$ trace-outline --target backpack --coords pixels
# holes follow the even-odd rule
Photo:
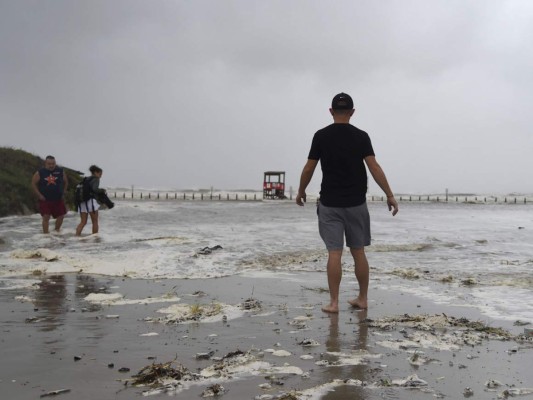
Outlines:
[[[78,205],[82,203],[87,201],[93,197],[93,194],[92,189],[90,185],[91,177],[86,177],[82,179],[82,181],[76,186],[75,195],[75,204]]]

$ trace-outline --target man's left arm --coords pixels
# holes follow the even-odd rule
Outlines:
[[[371,174],[375,181],[385,193],[387,197],[387,203],[389,211],[392,211],[392,215],[395,216],[398,211],[398,204],[390,187],[387,179],[383,170],[377,161],[374,155],[372,155],[364,158],[364,159]]]

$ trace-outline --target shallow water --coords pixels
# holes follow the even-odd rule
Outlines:
[[[78,238],[73,235],[79,218],[74,212],[67,215],[61,234],[40,235],[40,216],[0,218],[0,290],[32,285],[42,273],[49,274],[71,272],[140,278],[209,278],[239,274],[261,276],[261,271],[325,271],[326,253],[317,232],[316,209],[312,203],[300,208],[288,202],[135,201],[121,200],[114,209],[100,212],[100,235],[89,235],[90,223],[85,229],[85,236]],[[379,289],[395,288],[442,304],[473,305],[488,316],[501,319],[533,321],[533,209],[532,205],[506,204],[400,203],[400,214],[392,218],[383,203],[369,203],[372,222],[373,245],[367,249],[372,271],[372,286]],[[345,254],[346,278],[342,285],[353,284],[351,259]],[[200,249],[217,245],[223,247],[201,255]],[[34,279],[19,279],[22,274],[34,274]]]

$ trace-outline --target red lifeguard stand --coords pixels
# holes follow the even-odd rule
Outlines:
[[[263,195],[263,199],[286,199],[285,192],[285,171],[268,171],[264,172]]]

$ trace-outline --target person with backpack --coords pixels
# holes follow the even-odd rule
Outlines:
[[[108,198],[104,189],[99,188],[100,180],[104,171],[96,165],[92,165],[89,169],[91,176],[85,178],[80,182],[76,188],[75,199],[78,211],[80,214],[81,220],[76,229],[76,236],[80,236],[83,229],[87,223],[89,215],[92,223],[92,234],[98,233],[99,228],[98,219],[98,210],[100,207],[98,200],[101,200],[106,204],[108,208],[112,208],[114,205]]]

